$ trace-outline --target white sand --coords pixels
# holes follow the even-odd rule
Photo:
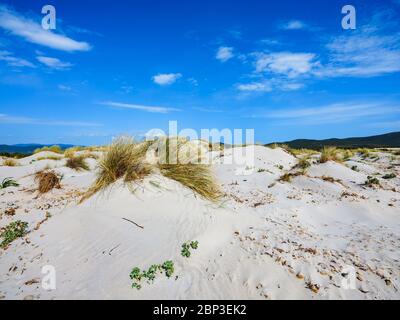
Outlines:
[[[371,188],[362,185],[369,174],[394,172],[399,176],[399,156],[395,161],[382,152],[378,161],[363,160],[356,157],[344,164],[333,163],[313,164],[306,175],[296,177],[290,182],[277,181],[282,174],[291,170],[298,160],[281,149],[273,149],[256,146],[254,174],[237,177],[238,166],[221,164],[223,157],[230,157],[242,148],[227,149],[222,158],[215,152],[214,172],[226,195],[219,204],[213,204],[201,198],[178,183],[158,175],[149,176],[141,183],[128,187],[119,182],[80,205],[76,204],[81,192],[85,191],[95,179],[95,159],[89,159],[91,171],[77,172],[65,167],[65,160],[37,160],[42,154],[19,160],[19,167],[0,167],[0,179],[13,176],[21,186],[0,190],[0,213],[11,207],[17,208],[14,216],[1,215],[0,228],[16,220],[28,221],[30,231],[24,238],[15,240],[7,250],[0,249],[0,298],[7,299],[258,299],[400,299],[400,179],[384,180],[379,176],[383,188]],[[143,283],[141,290],[132,289],[129,274],[133,267],[146,268],[170,259],[175,263],[174,277],[169,279],[161,275],[151,284]],[[38,198],[32,174],[50,165],[58,173],[63,175],[62,187]],[[41,268],[47,264],[55,267],[57,279],[57,290],[45,291],[41,286]],[[181,256],[181,244],[191,240],[199,240],[199,247],[188,259]],[[357,271],[354,289],[342,287],[346,265]],[[46,211],[53,215],[34,230],[37,223],[45,219]],[[322,181],[324,175],[341,181],[334,182]],[[350,169],[356,164],[359,172]],[[142,229],[124,218],[141,225]]]

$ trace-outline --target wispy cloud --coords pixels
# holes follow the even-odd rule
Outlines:
[[[106,101],[107,102],[102,102],[99,104],[111,107],[120,108],[131,109],[143,111],[153,113],[161,113],[163,114],[176,111],[180,111],[180,109],[163,107],[157,106],[150,106],[134,104],[122,103],[118,102]]]
[[[36,44],[55,49],[65,51],[87,51],[91,49],[91,47],[88,43],[77,41],[64,35],[55,33],[49,30],[43,29],[39,23],[27,18],[16,12],[0,4],[0,28],[2,28],[13,35],[21,37],[27,41]]]
[[[350,35],[343,35],[332,39],[327,45],[329,52],[329,62],[322,68],[316,72],[317,75],[327,77],[372,77],[396,72],[400,72],[400,34],[398,33],[381,35],[375,27],[368,25]]]
[[[291,20],[289,21],[284,23],[280,25],[280,29],[285,30],[294,30],[307,29],[308,27],[308,25],[302,21],[298,20]]]
[[[7,51],[0,51],[0,61],[5,61],[9,66],[18,67],[26,67],[35,68],[35,65],[29,61],[21,58],[15,57],[11,52]]]
[[[217,49],[216,59],[222,62],[225,62],[233,58],[234,57],[233,50],[234,50],[233,47],[228,47],[222,46],[224,47],[219,47],[218,51]]]
[[[223,111],[223,110],[211,108],[198,107],[194,107],[191,109],[198,111],[208,113],[222,113]]]
[[[255,66],[255,71],[260,73],[263,72],[267,72],[284,75],[290,78],[294,78],[300,75],[302,75],[312,72],[310,71],[319,66],[319,62],[316,59],[316,55],[312,53],[304,53],[282,52],[278,52],[276,53],[255,53],[254,56],[256,57]]]
[[[53,120],[35,119],[35,118],[15,116],[4,114],[0,114],[0,123],[8,124],[25,125],[35,125],[58,126],[66,126],[87,127],[91,127],[102,126],[97,123],[87,122],[75,121]]]
[[[183,76],[182,75],[181,73],[170,73],[168,74],[158,74],[152,77],[153,82],[161,86],[170,85],[174,83]]]
[[[272,86],[270,82],[265,81],[263,82],[254,82],[246,84],[238,84],[237,87],[238,90],[246,92],[271,92],[272,90]]]
[[[59,90],[64,91],[68,91],[68,92],[72,90],[73,89],[69,86],[64,85],[60,84],[57,86]]]
[[[37,56],[39,57],[36,57],[38,61],[50,68],[52,69],[59,70],[67,70],[69,69],[74,65],[68,62],[63,62],[57,58],[41,56]]]
[[[377,119],[376,117],[392,116],[400,113],[400,109],[398,105],[389,103],[383,103],[379,102],[373,103],[367,103],[356,102],[352,103],[341,103],[323,106],[306,108],[298,108],[267,112],[254,115],[254,117],[261,117],[273,120],[279,120],[280,124],[305,125],[316,125],[334,123],[338,123],[353,122],[357,120],[369,118]]]

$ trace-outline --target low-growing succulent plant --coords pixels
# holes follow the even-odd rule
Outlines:
[[[18,220],[11,223],[4,228],[0,235],[1,238],[3,238],[2,242],[0,244],[0,248],[6,249],[5,248],[12,242],[16,239],[21,237],[24,236],[27,232],[26,230],[28,226],[28,224],[29,223]]]

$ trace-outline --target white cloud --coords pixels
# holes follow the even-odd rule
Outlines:
[[[27,117],[13,116],[4,114],[0,114],[0,123],[12,124],[27,125],[37,125],[60,126],[70,126],[85,127],[89,127],[100,126],[100,124],[88,122],[75,121],[55,120],[46,120],[38,119]]]
[[[133,109],[152,113],[163,113],[163,114],[175,111],[181,111],[179,110],[180,109],[155,106],[147,106],[143,105],[131,104],[117,102],[107,101],[109,102],[105,102],[99,103],[102,105],[119,108]]]
[[[0,61],[5,61],[9,66],[18,67],[28,67],[35,68],[35,65],[32,63],[24,59],[15,57],[11,52],[5,51],[0,51]]]
[[[80,42],[61,34],[52,33],[52,31],[43,29],[40,24],[21,15],[3,6],[0,6],[0,27],[12,34],[23,38],[27,41],[36,44],[55,49],[65,51],[87,51],[91,49],[90,45],[85,42]]]
[[[234,56],[233,52],[233,48],[231,47],[220,47],[217,52],[216,57],[216,59],[220,60],[221,62],[225,62],[233,58]]]
[[[327,45],[329,52],[329,61],[324,67],[316,71],[316,76],[331,77],[372,77],[396,72],[400,72],[400,34],[384,35],[377,33],[375,28],[368,26],[350,35],[346,35],[333,38]]]
[[[276,111],[274,111],[257,116],[278,120],[282,123],[287,124],[306,124],[313,125],[333,123],[352,122],[365,118],[373,118],[374,120],[379,116],[392,116],[400,113],[400,108],[396,105],[388,103],[377,102],[371,103],[354,102],[352,103],[341,103],[324,106],[307,108],[298,108]],[[288,120],[287,122],[283,122],[283,120]]]
[[[74,65],[68,62],[63,62],[61,61],[57,58],[41,56],[37,56],[39,57],[36,57],[38,61],[50,68],[58,70],[63,70],[68,69]]]
[[[153,82],[157,84],[162,86],[166,85],[170,85],[174,83],[183,76],[179,73],[171,73],[169,74],[158,74],[152,77]]]
[[[303,22],[299,20],[291,20],[281,25],[280,28],[284,30],[295,30],[306,29],[308,26]]]
[[[251,82],[253,83],[245,84],[241,84],[237,85],[237,89],[241,91],[250,92],[270,92],[272,91],[272,87],[270,83],[266,82]]]
[[[284,75],[290,78],[295,78],[295,77],[309,73],[316,67],[320,64],[316,59],[316,55],[312,53],[303,53],[281,52],[276,53],[257,53],[256,56],[256,63],[255,61],[256,72],[269,72]]]
[[[58,87],[59,90],[64,91],[70,91],[73,89],[69,86],[67,86],[65,85],[59,84]]]

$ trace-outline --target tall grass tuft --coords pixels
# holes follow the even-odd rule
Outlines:
[[[335,147],[324,147],[321,153],[320,159],[320,163],[325,163],[329,161],[342,162],[343,159],[339,150]]]
[[[67,159],[66,166],[70,168],[78,171],[83,170],[88,170],[90,169],[88,165],[83,156],[78,156],[76,157],[72,157]]]
[[[39,193],[43,194],[46,193],[55,188],[59,189],[61,188],[60,181],[60,177],[53,171],[40,171],[35,174],[35,181],[38,182],[38,189]]]
[[[4,160],[3,159],[2,166],[13,167],[18,166],[18,162],[16,160],[9,158]]]
[[[10,187],[18,187],[19,185],[16,181],[11,178],[5,178],[0,184],[0,189],[4,189]]]
[[[189,188],[200,195],[209,200],[213,201],[217,200],[222,196],[218,186],[215,181],[212,173],[210,167],[206,165],[196,164],[165,164],[160,166],[161,173],[165,176],[176,181]]]
[[[126,137],[122,137],[115,140],[107,149],[105,153],[99,161],[99,172],[96,180],[92,187],[86,192],[81,201],[83,201],[99,191],[104,189],[121,178],[125,178],[126,183],[142,178],[150,172],[150,168],[144,164],[144,159],[149,146],[149,142],[144,142],[139,144],[134,142],[133,138]]]

